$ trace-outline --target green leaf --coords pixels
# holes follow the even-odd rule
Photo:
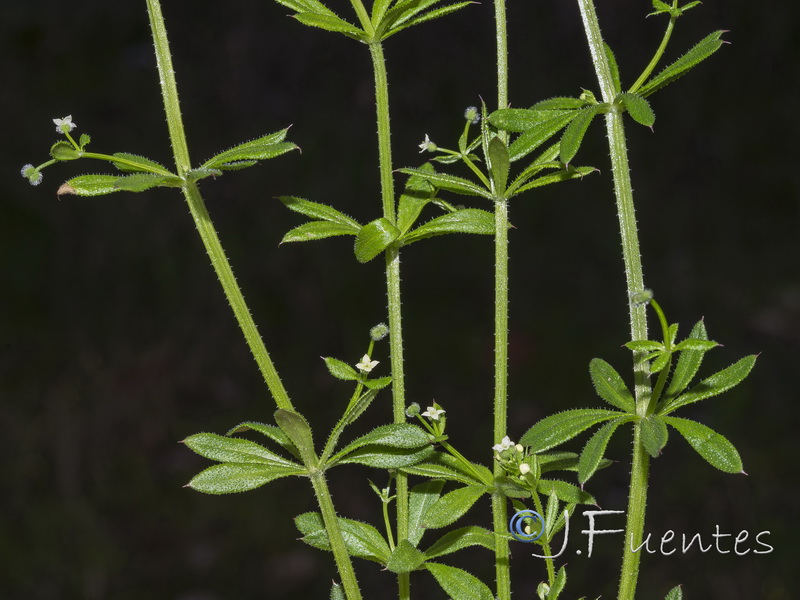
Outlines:
[[[295,475],[306,475],[306,470],[297,466],[288,466],[275,463],[269,464],[247,463],[222,463],[208,468],[194,477],[186,486],[203,493],[212,494],[223,494],[245,492],[259,487],[278,478]]]
[[[390,571],[396,573],[407,573],[417,569],[425,560],[425,555],[406,539],[399,541],[385,567]]]
[[[544,529],[547,539],[551,540],[555,531],[555,524],[558,517],[560,505],[557,495],[553,492],[548,495],[548,499],[545,512],[545,518]]]
[[[287,132],[288,128],[238,145],[214,156],[202,164],[200,168],[215,168],[224,170],[237,168],[236,162],[249,162],[269,159],[298,148],[295,144],[283,142]]]
[[[557,600],[559,595],[563,590],[565,586],[567,578],[566,573],[565,567],[563,565],[557,573],[555,579],[547,596],[547,600]]]
[[[614,54],[610,46],[604,42],[605,53],[612,77],[612,82],[615,94],[619,94],[621,91],[621,82],[618,65]]]
[[[641,441],[646,451],[654,458],[659,456],[668,439],[668,431],[664,419],[658,415],[652,414],[641,420]]]
[[[212,177],[216,178],[223,175],[222,171],[218,169],[211,169],[197,168],[191,170],[186,173],[186,177],[187,181],[192,182],[200,181],[205,178]]]
[[[664,402],[668,401],[684,391],[696,374],[702,362],[705,352],[704,350],[694,350],[688,349],[681,352],[676,366],[668,386],[664,393]],[[690,333],[690,338],[700,340],[708,340],[707,334],[703,320],[697,322]]]
[[[571,121],[565,130],[561,139],[560,154],[562,162],[568,163],[573,159],[582,143],[586,132],[591,122],[597,114],[608,109],[608,104],[593,104],[581,110]]]
[[[355,246],[355,254],[358,261],[362,263],[366,263],[376,257],[395,241],[400,235],[399,231],[390,221],[382,217],[369,223],[362,228],[356,237]]]
[[[82,133],[79,139],[79,144],[78,144],[81,150],[83,151],[86,146],[90,143],[91,139],[91,137],[87,134],[86,133]]]
[[[322,357],[331,375],[340,380],[357,381],[360,379],[359,374],[348,364],[340,360],[329,357]]]
[[[273,414],[277,424],[298,450],[306,467],[317,467],[318,459],[315,452],[311,429],[305,418],[300,414],[290,410],[284,409],[279,409]]]
[[[504,495],[509,498],[528,498],[531,496],[531,492],[520,484],[519,482],[506,475],[502,475],[494,478],[494,486]]]
[[[382,389],[386,387],[390,384],[392,380],[392,376],[386,376],[380,378],[372,379],[368,379],[363,382],[365,386],[369,389],[374,390],[378,390]]]
[[[655,121],[655,115],[648,101],[642,95],[626,92],[618,95],[617,99],[622,102],[626,110],[635,121],[640,124],[651,128]]]
[[[423,520],[423,527],[431,529],[435,529],[447,526],[453,523],[466,513],[487,490],[484,486],[470,485],[453,490],[441,497],[428,508]]]
[[[513,190],[514,196],[529,190],[551,184],[574,179],[580,179],[589,174],[598,170],[593,167],[578,167],[568,166],[568,167],[555,173],[539,177],[526,184],[517,189]]]
[[[459,177],[436,172],[428,172],[420,169],[402,168],[397,171],[410,175],[418,175],[440,189],[462,195],[481,196],[492,200],[492,196],[489,191],[466,179]]]
[[[630,415],[626,415],[617,418],[604,425],[588,440],[579,458],[578,471],[578,481],[582,486],[598,469],[610,439],[613,434],[620,425],[626,422],[631,421],[634,417]]]
[[[289,209],[317,220],[327,221],[341,225],[350,228],[353,234],[357,234],[361,227],[359,223],[350,217],[327,205],[291,196],[280,196],[278,199]]]
[[[709,340],[697,339],[689,338],[674,346],[673,351],[680,351],[691,350],[705,352],[719,346],[717,342]]]
[[[311,12],[321,14],[334,14],[333,12],[317,0],[275,0],[280,4],[287,7],[296,12]]]
[[[351,452],[365,446],[381,446],[406,449],[428,446],[432,443],[432,436],[423,430],[419,426],[408,423],[400,423],[381,426],[358,438],[349,444],[337,454],[337,457],[342,458]]]
[[[633,340],[635,341],[630,341],[624,344],[625,347],[634,352],[644,352],[663,351],[665,348],[664,343],[650,340]]]
[[[583,110],[580,111],[574,110],[561,113],[538,124],[521,134],[509,147],[510,160],[513,162],[529,154],[536,149],[582,114]]]
[[[50,154],[53,159],[61,161],[66,161],[79,159],[84,154],[79,150],[75,149],[72,144],[66,141],[61,141],[54,143],[50,150]]]
[[[298,450],[281,429],[275,426],[258,422],[247,421],[249,422],[243,422],[232,428],[225,434],[227,436],[252,430],[257,432],[269,438],[293,454],[299,460],[301,460]]]
[[[397,228],[403,235],[413,226],[422,210],[431,200],[435,191],[432,185],[425,180],[418,176],[413,176],[408,179],[403,193],[398,202]],[[431,164],[426,162],[420,169],[420,171],[429,172],[435,172]]]
[[[348,408],[342,418],[342,427],[343,427],[352,423],[359,418],[372,402],[380,388],[375,389],[370,389],[359,397],[360,398]]]
[[[425,529],[422,524],[424,516],[430,506],[439,498],[444,481],[435,479],[418,484],[411,488],[409,496],[408,539],[414,546],[418,545],[424,533]]]
[[[465,233],[487,235],[493,235],[495,231],[494,214],[481,209],[461,209],[435,218],[421,225],[401,238],[403,245],[407,245],[420,240],[449,233]]]
[[[72,194],[82,196],[98,196],[120,191],[115,185],[121,177],[112,175],[103,175],[97,174],[79,176],[71,179],[62,184],[57,191],[57,195]]]
[[[173,176],[166,176],[158,174],[144,173],[137,173],[118,178],[114,185],[115,189],[119,191],[123,191],[140,192],[157,187],[163,186],[168,187],[180,187],[183,183],[180,178]]]
[[[397,469],[410,466],[428,459],[433,453],[432,446],[412,448],[401,448],[385,446],[369,445],[354,451],[337,462],[341,464],[358,464],[381,469]]]
[[[720,30],[712,33],[699,42],[680,58],[665,68],[635,92],[645,97],[673,82],[701,62],[709,57],[721,47],[724,42],[720,39],[724,31]]]
[[[298,21],[306,25],[323,29],[329,31],[341,33],[353,39],[361,41],[366,41],[367,37],[363,30],[347,22],[333,14],[319,14],[307,12],[295,14],[294,16]]]
[[[347,600],[345,595],[343,586],[333,581],[330,594],[330,600]]]
[[[449,554],[470,546],[481,546],[492,551],[495,549],[494,534],[483,527],[473,526],[469,526],[450,531],[441,537],[424,552],[426,559],[430,559]]]
[[[556,470],[576,470],[578,456],[575,452],[554,451],[536,454],[539,463],[541,472],[543,473]]]
[[[510,109],[500,109],[493,112],[488,117],[490,124],[497,128],[508,132],[517,133],[525,132],[546,122],[557,117],[574,114],[575,110],[555,110],[549,109],[541,110],[508,108]],[[579,101],[578,106],[573,108],[582,108],[583,102]],[[574,100],[569,97],[564,100]]]
[[[682,590],[680,585],[679,585],[672,588],[667,594],[663,600],[682,600],[683,596],[682,595]]]
[[[352,556],[374,561],[385,565],[389,559],[391,554],[388,544],[375,527],[359,521],[338,517],[338,522],[347,551]],[[331,551],[331,547],[321,514],[313,511],[296,516],[295,524],[299,531],[303,534],[302,541],[318,549]]]
[[[505,193],[510,167],[510,162],[508,150],[505,144],[497,136],[490,140],[488,147],[488,151],[489,164],[496,195],[501,196]]]
[[[569,110],[580,109],[586,106],[587,102],[583,99],[571,97],[554,97],[535,103],[530,110]]]
[[[254,463],[283,466],[294,468],[300,468],[300,466],[272,452],[259,444],[246,439],[232,438],[209,433],[199,433],[187,437],[183,442],[186,446],[203,457],[220,462],[237,463]]]
[[[664,417],[665,422],[675,428],[698,453],[710,464],[720,470],[729,473],[739,473],[743,472],[742,462],[738,451],[725,437],[706,426],[691,420],[675,417]]]
[[[659,414],[668,414],[685,405],[718,395],[734,387],[747,377],[755,364],[757,358],[754,354],[741,359],[729,367],[718,372],[699,383],[689,391],[674,399],[667,401],[664,407],[660,410]]]
[[[561,501],[566,503],[587,504],[596,505],[596,501],[593,496],[574,485],[563,481],[557,480],[540,479],[537,485],[537,491],[544,495],[549,495],[554,493]]]
[[[573,438],[587,429],[599,423],[622,416],[620,412],[600,409],[573,409],[560,412],[542,419],[530,428],[520,439],[521,444],[528,447],[531,452],[540,452],[554,447]]]
[[[390,31],[384,35],[382,39],[385,39],[406,28],[420,24],[447,15],[473,3],[472,1],[464,1],[435,9],[428,12],[406,22],[392,27]]]
[[[469,485],[490,485],[493,480],[492,472],[483,465],[472,463],[472,470],[465,466],[462,462],[448,454],[435,451],[427,461],[402,469],[409,474],[432,478],[440,478],[455,481]]]
[[[453,600],[495,600],[492,592],[483,582],[464,570],[451,566],[430,562],[423,565],[433,575],[446,594]]]
[[[371,17],[371,21],[373,28],[377,29],[381,21],[384,17],[388,9],[392,2],[392,0],[375,0],[372,7]]]
[[[162,175],[173,175],[166,167],[159,163],[145,157],[133,154],[119,152],[112,155],[115,159],[114,164],[119,170],[126,172],[139,172],[158,173]]]
[[[348,225],[344,225],[327,221],[312,221],[291,229],[284,236],[280,243],[312,241],[336,236],[347,235],[357,235],[357,231],[355,231]]]
[[[635,413],[635,401],[633,396],[628,389],[619,373],[607,362],[598,358],[591,360],[589,369],[592,381],[597,394],[604,400],[613,406],[626,412]]]

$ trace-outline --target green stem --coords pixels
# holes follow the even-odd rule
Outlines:
[[[345,545],[329,489],[322,471],[316,470],[310,476],[314,491],[318,501],[323,520],[330,542],[335,561],[340,575],[346,596],[348,600],[361,600],[362,596],[357,581],[350,557]]]
[[[658,49],[645,69],[629,90],[629,93],[634,93],[643,85],[655,68],[663,55],[670,39],[675,25],[676,17],[671,16],[666,30]]]
[[[383,217],[392,223],[396,223],[396,214],[392,170],[391,137],[389,106],[388,79],[382,46],[379,41],[369,44],[373,67],[375,85],[380,177],[382,197]],[[389,326],[393,400],[393,423],[404,423],[406,419],[403,356],[402,322],[400,280],[400,254],[398,246],[390,246],[386,252],[386,272]],[[396,493],[397,539],[398,543],[408,538],[409,518],[408,481],[405,473],[398,473],[396,480]],[[398,574],[399,599],[410,600],[410,578],[408,573]]]
[[[552,557],[552,552],[549,540],[544,538],[542,541],[543,556],[546,556],[545,561],[548,574],[548,582],[551,587],[554,583],[555,579],[555,575],[554,561]],[[538,492],[534,489],[532,492],[532,497],[534,501],[534,504],[539,515],[545,515],[546,513],[541,502]],[[541,527],[545,527],[543,523]]]
[[[495,381],[493,437],[496,444],[506,435],[507,425],[508,333],[508,204],[506,199],[495,201]],[[498,600],[511,600],[510,554],[507,533],[507,501],[501,493],[497,492],[492,495],[492,517],[496,543],[495,551],[496,593]],[[497,92],[497,105],[500,110],[509,106],[508,80],[507,22],[505,0],[494,0],[496,37]],[[496,461],[493,469],[495,477],[502,475],[504,470]],[[508,144],[508,133],[500,132],[499,137],[504,144]]]
[[[228,261],[196,184],[187,182],[182,188],[197,228],[215,271],[265,381],[278,407],[285,409],[294,408],[264,345]],[[169,133],[179,177],[183,178],[190,169],[190,159],[182,119],[177,89],[166,30],[160,5],[158,0],[147,0],[148,12],[150,19],[164,106],[166,111]]]
[[[495,200],[495,369],[494,421],[493,434],[495,443],[499,443],[506,434],[507,423],[508,339],[508,257],[508,200]],[[497,586],[497,599],[502,600],[509,600],[511,592],[509,549],[508,541],[505,537],[507,530],[507,510],[506,497],[498,491],[492,495],[492,504],[493,526],[495,534],[495,566]],[[500,463],[494,462],[494,477],[503,475],[504,471]]]
[[[630,176],[622,113],[613,103],[615,95],[612,75],[607,59],[593,0],[578,0],[584,26],[603,100],[613,106],[606,115],[606,123],[617,204],[626,276],[632,340],[647,340],[646,303],[638,302],[638,298],[645,290]],[[642,539],[646,506],[649,459],[640,441],[640,426],[638,422],[634,425],[634,439],[627,519],[620,584],[619,600],[633,600],[639,571],[640,552],[631,552],[630,546],[638,547]],[[645,417],[651,394],[647,361],[643,352],[635,352],[634,357],[634,377],[637,415]]]

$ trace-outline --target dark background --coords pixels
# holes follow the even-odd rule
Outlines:
[[[61,180],[106,166],[86,162],[52,166],[35,189],[18,176],[22,163],[43,163],[56,136],[50,119],[70,113],[97,152],[128,151],[171,163],[144,2],[5,3],[0,30],[0,104],[4,134],[0,234],[0,428],[0,597],[16,600],[165,598],[179,600],[325,598],[334,572],[331,558],[298,542],[291,517],[315,506],[308,484],[300,479],[281,480],[249,494],[221,497],[204,496],[181,486],[208,463],[176,442],[197,431],[223,432],[242,420],[270,421],[273,405],[229,311],[179,193],[167,190],[93,198],[55,197]],[[714,29],[727,29],[731,43],[691,74],[652,98],[656,132],[631,124],[628,133],[647,285],[685,333],[702,316],[712,337],[725,345],[707,358],[706,375],[748,353],[762,353],[752,377],[732,392],[684,411],[725,434],[740,449],[749,477],[726,475],[705,464],[677,435],[653,465],[646,531],[701,534],[771,531],[772,554],[739,556],[716,553],[645,557],[638,597],[659,600],[671,586],[683,582],[687,598],[784,600],[797,597],[797,372],[800,315],[798,187],[796,181],[797,5],[709,1],[679,21],[668,61]],[[203,184],[203,192],[243,290],[295,404],[316,424],[318,438],[330,427],[349,395],[349,387],[329,378],[319,355],[355,362],[365,351],[368,328],[386,317],[381,261],[357,265],[349,239],[277,247],[282,234],[303,221],[273,198],[286,193],[332,204],[364,223],[380,216],[372,78],[366,47],[338,35],[307,28],[287,18],[288,9],[262,0],[166,2],[165,9],[192,156],[196,163],[236,143],[293,124],[289,137],[303,150]],[[597,405],[587,373],[588,360],[600,355],[625,373],[629,362],[625,286],[603,128],[594,125],[579,163],[597,165],[603,173],[515,199],[511,208],[511,333],[509,434],[516,439],[536,420],[556,410]],[[448,410],[451,441],[473,459],[489,462],[492,380],[492,246],[490,238],[437,238],[404,250],[403,277],[408,399],[426,406],[434,398]],[[455,146],[465,107],[495,98],[492,6],[489,2],[397,35],[386,43],[396,166],[421,164],[416,146],[426,133],[443,146]],[[575,3],[509,1],[512,103],[518,106],[596,86]],[[631,84],[660,39],[664,18],[643,19],[651,5],[643,0],[599,1],[604,35],[616,51],[625,84]],[[620,536],[597,538],[594,557],[586,558],[582,517],[573,524],[566,598],[612,598],[616,590]],[[364,476],[383,486],[384,474],[348,466],[330,474],[340,513],[379,524],[380,508]],[[620,434],[607,453],[619,462],[589,484],[603,508],[624,509],[630,441]],[[522,545],[514,545],[515,597],[533,598],[544,568]],[[357,560],[366,599],[394,598],[393,575]],[[444,560],[473,570],[491,585],[493,577],[487,554],[476,549]],[[446,598],[429,576],[412,577],[420,600]],[[359,427],[390,420],[388,392]],[[489,525],[488,501],[482,501],[467,521]],[[386,374],[386,343],[375,350]],[[350,20],[347,2],[331,5]],[[609,517],[601,526],[623,526]]]

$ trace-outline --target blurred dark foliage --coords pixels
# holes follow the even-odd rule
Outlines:
[[[273,406],[227,306],[179,193],[167,190],[92,199],[55,196],[61,180],[97,168],[88,161],[49,168],[40,187],[32,188],[18,175],[22,163],[41,163],[56,136],[49,119],[71,113],[96,150],[137,152],[171,162],[144,2],[56,1],[5,4],[0,24],[1,112],[6,139],[2,157],[0,418],[3,486],[0,523],[0,597],[11,600],[325,598],[334,572],[331,558],[298,542],[291,517],[316,505],[304,480],[283,480],[242,496],[208,497],[181,487],[207,463],[176,442],[197,431],[223,432],[242,420],[270,421]],[[707,368],[724,366],[747,353],[762,352],[755,372],[740,389],[685,412],[719,430],[738,446],[750,477],[720,474],[699,459],[677,435],[653,465],[647,531],[701,533],[771,530],[772,555],[694,553],[644,558],[640,598],[661,598],[669,587],[682,582],[688,598],[784,600],[797,597],[797,394],[794,385],[800,343],[799,214],[796,176],[797,3],[764,4],[709,1],[680,20],[669,57],[674,57],[713,29],[728,29],[729,47],[651,100],[658,117],[654,133],[632,124],[629,139],[647,283],[684,333],[703,315],[711,336],[726,345],[712,353]],[[196,162],[243,140],[293,124],[290,136],[303,150],[246,171],[203,182],[203,192],[251,308],[293,398],[323,437],[349,395],[349,387],[329,378],[319,355],[356,361],[366,349],[368,328],[385,318],[381,261],[358,266],[347,239],[278,247],[282,233],[303,221],[274,198],[287,193],[332,204],[363,222],[379,217],[371,71],[367,49],[343,37],[301,26],[271,1],[164,2],[191,149]],[[537,419],[555,410],[596,405],[586,367],[598,355],[625,371],[629,362],[624,280],[604,133],[595,125],[578,162],[599,166],[603,173],[515,200],[511,208],[511,437],[518,437]],[[408,399],[425,405],[434,398],[448,410],[451,441],[476,460],[489,461],[492,380],[492,247],[489,238],[452,237],[427,241],[403,252]],[[454,146],[466,106],[495,98],[492,5],[488,2],[398,35],[387,42],[396,167],[421,164],[416,146],[426,134],[441,145]],[[596,87],[575,2],[510,2],[511,97],[515,106]],[[629,85],[658,43],[663,25],[644,0],[599,1],[600,19]],[[575,555],[583,518],[574,521],[567,597],[615,595],[621,535],[598,538],[593,558]],[[378,523],[380,506],[357,467],[331,472],[335,503],[343,515]],[[624,509],[629,442],[621,436],[608,455],[620,462],[589,483],[603,508]],[[532,599],[544,566],[517,544],[513,561],[516,596]],[[357,563],[366,599],[394,598],[393,577],[370,563]],[[449,556],[491,583],[493,576],[486,552]],[[360,427],[384,423],[391,417],[386,393]],[[413,576],[420,598],[445,598],[427,575]],[[481,503],[469,521],[489,524],[488,502]],[[381,485],[386,476],[373,470],[367,475]],[[385,344],[376,353],[387,367]]]

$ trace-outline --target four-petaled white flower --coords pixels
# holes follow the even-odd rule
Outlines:
[[[366,354],[362,357],[361,362],[357,363],[356,367],[361,371],[365,373],[371,372],[379,363],[379,361],[371,360],[369,356]]]
[[[425,138],[423,142],[417,146],[421,148],[420,153],[427,151],[433,152],[437,149],[437,145],[429,138],[428,134],[425,134]]]
[[[53,119],[53,122],[56,126],[56,133],[67,133],[72,131],[76,126],[76,124],[72,122],[72,115],[68,115],[61,119]]]
[[[515,446],[514,442],[512,442],[508,436],[505,436],[500,443],[493,446],[493,450],[498,453],[507,450]]]
[[[446,412],[444,409],[437,409],[433,406],[429,406],[426,411],[421,413],[421,415],[429,418],[433,420],[437,420],[438,421],[441,415]]]

